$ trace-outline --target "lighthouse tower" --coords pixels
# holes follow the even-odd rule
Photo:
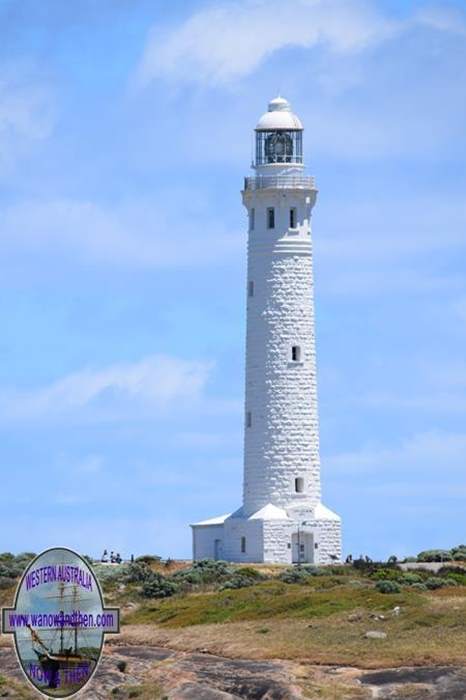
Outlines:
[[[277,97],[269,103],[268,110],[256,125],[256,150],[253,176],[245,178],[242,196],[249,220],[248,245],[246,362],[243,505],[236,512],[193,524],[193,559],[211,558],[242,562],[295,563],[330,563],[341,559],[341,519],[321,503],[318,406],[317,397],[312,257],[311,216],[317,193],[313,177],[305,174],[303,156],[303,126],[285,98]]]

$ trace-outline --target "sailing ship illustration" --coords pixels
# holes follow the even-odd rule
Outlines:
[[[91,674],[97,662],[100,650],[91,644],[81,645],[81,637],[85,641],[85,635],[77,620],[70,626],[61,625],[57,628],[45,628],[46,632],[52,632],[50,641],[46,644],[44,640],[30,624],[27,625],[31,636],[33,650],[50,689],[57,689],[67,681],[78,682],[78,671],[82,671],[82,681],[86,681]],[[52,599],[57,599],[61,601],[61,608],[60,613],[65,614],[77,609],[77,604],[86,598],[79,594],[77,585],[66,587],[65,583],[59,582],[59,596],[46,596]],[[54,650],[58,641],[58,649]]]

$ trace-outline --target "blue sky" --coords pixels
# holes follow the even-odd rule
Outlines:
[[[60,544],[96,555],[105,547],[126,554],[152,552],[178,557],[190,556],[190,522],[236,509],[241,501],[246,229],[239,191],[249,167],[252,129],[279,89],[304,121],[306,166],[317,177],[319,196],[313,219],[319,384],[324,502],[343,516],[345,551],[380,556],[412,553],[431,546],[450,547],[465,539],[466,395],[466,167],[466,16],[462,2],[315,0],[163,3],[155,0],[41,0],[0,0],[0,449],[1,481],[0,550],[37,550]]]

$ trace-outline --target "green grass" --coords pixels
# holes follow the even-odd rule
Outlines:
[[[249,588],[177,597],[145,604],[124,618],[124,624],[156,623],[168,627],[181,627],[214,623],[236,622],[251,620],[267,620],[275,618],[298,618],[309,619],[326,617],[351,611],[361,607],[371,611],[383,612],[391,609],[396,605],[412,608],[421,608],[425,599],[421,593],[405,590],[398,594],[390,595],[382,594],[372,588],[355,588],[347,584],[326,588],[326,582],[320,577],[309,584],[286,584],[275,581],[268,581]]]

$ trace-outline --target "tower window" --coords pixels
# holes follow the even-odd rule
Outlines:
[[[241,553],[246,553],[246,537],[242,536],[244,537],[241,537]]]
[[[300,362],[301,360],[301,350],[300,346],[296,345],[292,346],[292,351],[291,355],[293,363],[294,362]]]
[[[253,297],[254,295],[254,281],[250,280],[248,283],[248,295],[249,297]]]
[[[246,414],[246,425],[249,429],[252,425],[252,415],[251,411],[248,411]]]
[[[274,229],[275,227],[275,209],[272,207],[267,209],[267,228],[270,229]]]
[[[250,230],[254,230],[255,224],[255,208],[251,208],[250,213]]]
[[[296,214],[296,210],[295,208],[291,208],[289,214],[289,227],[293,229],[296,228],[297,219]]]
[[[304,491],[304,480],[302,477],[299,477],[295,478],[295,492],[298,493],[303,493]]]

